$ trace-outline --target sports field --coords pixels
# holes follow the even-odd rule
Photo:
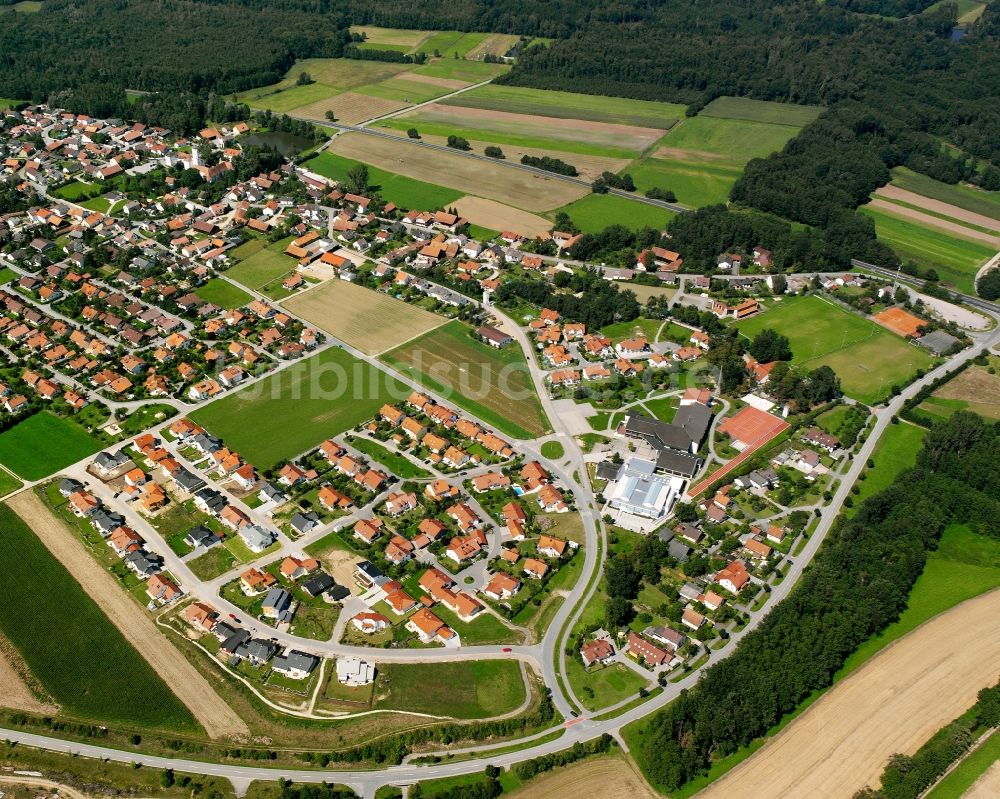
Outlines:
[[[381,161],[375,160],[367,163],[369,171],[369,183],[373,190],[379,192],[384,199],[406,209],[433,210],[444,207],[461,197],[464,192],[387,171],[373,165]],[[306,162],[305,167],[331,179],[341,181],[345,180],[348,171],[361,161],[338,155],[327,150]]]
[[[497,350],[473,338],[469,325],[453,321],[381,357],[383,361],[418,380],[450,402],[470,412],[507,435],[522,439],[540,436],[550,429],[520,349],[513,345]]]
[[[285,302],[285,307],[339,339],[369,355],[382,353],[445,323],[446,319],[419,307],[396,299],[385,294],[340,279],[332,279]]]
[[[468,193],[500,201],[528,211],[543,211],[564,205],[586,194],[589,189],[559,179],[482,160],[471,159],[456,153],[426,149],[403,139],[390,139],[357,133],[349,133],[337,138],[329,149],[343,158],[391,167],[394,173],[425,183],[437,183],[459,192],[451,200]],[[423,206],[396,201],[403,208],[428,208],[426,201]],[[330,150],[308,164],[323,163]],[[380,176],[372,171],[372,182],[380,181]],[[386,199],[393,199],[388,192],[384,191]]]
[[[28,418],[0,434],[0,462],[26,480],[39,480],[100,450],[100,444],[80,427],[47,411],[43,411]]]
[[[407,388],[385,374],[336,347],[332,347],[312,357],[287,367],[277,374],[235,393],[227,395],[191,414],[191,418],[225,441],[226,445],[239,452],[258,468],[264,469],[308,450],[327,438],[340,434],[372,416],[382,404],[407,396]]]
[[[935,269],[942,281],[950,284],[964,293],[974,293],[973,280],[980,266],[995,254],[996,250],[986,244],[935,228],[908,220],[897,214],[866,206],[859,209],[874,220],[878,237],[894,249],[905,262],[911,260],[923,267]]]
[[[684,116],[685,106],[678,104],[591,95],[549,90],[490,84],[448,99],[444,104],[470,108],[493,110],[519,114],[630,125],[667,130]]]
[[[567,213],[576,225],[584,232],[596,233],[611,225],[622,225],[632,230],[639,230],[646,227],[662,230],[674,213],[660,207],[609,194],[595,194],[591,193],[576,201],[557,210]]]
[[[712,101],[698,113],[703,116],[785,125],[801,128],[815,120],[823,111],[823,107],[764,101],[738,97],[719,97]]]
[[[0,631],[17,649],[33,674],[66,714],[77,719],[194,732],[199,728],[193,717],[114,626],[25,523],[6,505],[0,505],[0,528],[3,532],[3,545],[0,549],[0,571],[5,577],[0,583]]]
[[[524,702],[527,692],[517,661],[486,660],[482,661],[460,661],[429,664],[386,664],[381,667],[382,678],[376,683],[375,707],[448,716],[465,719],[480,719],[503,714],[514,710]]]
[[[923,349],[910,344],[871,321],[847,311],[815,295],[783,299],[769,311],[740,323],[739,330],[750,339],[763,329],[772,328],[789,339],[794,357],[793,364],[811,369],[824,365],[830,366],[839,377],[844,394],[870,405],[886,397],[894,384],[902,385],[917,369],[929,367],[933,358]]]

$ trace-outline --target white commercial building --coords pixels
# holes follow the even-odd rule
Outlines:
[[[608,496],[610,506],[623,512],[656,520],[667,514],[680,495],[684,482],[683,478],[655,473],[656,466],[655,462],[633,457],[624,465]]]

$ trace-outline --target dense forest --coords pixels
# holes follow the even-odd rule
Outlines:
[[[1000,446],[1000,425],[987,426],[980,417],[960,411],[928,432],[915,468],[905,471],[889,488],[865,501],[850,520],[840,520],[790,596],[774,608],[731,656],[709,669],[697,684],[649,720],[639,754],[648,775],[662,790],[674,790],[705,770],[711,762],[749,744],[799,705],[813,691],[827,687],[847,657],[862,643],[894,621],[905,606],[908,593],[945,526],[965,522],[982,535],[1000,538],[1000,463],[995,456]]]

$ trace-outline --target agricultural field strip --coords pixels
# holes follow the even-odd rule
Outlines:
[[[939,200],[899,187],[890,183],[876,190],[874,195],[892,200],[898,200],[950,218],[959,223],[964,223],[1000,233],[1000,220]]]
[[[868,207],[881,211],[892,216],[900,217],[917,224],[932,227],[953,235],[983,243],[1000,250],[1000,234],[978,231],[960,223],[944,219],[877,197],[868,203]]]

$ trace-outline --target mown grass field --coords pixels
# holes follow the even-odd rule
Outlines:
[[[816,119],[823,111],[823,107],[765,101],[736,97],[717,97],[698,113],[702,116],[713,117],[803,127]]]
[[[21,481],[6,471],[1,469],[0,470],[0,496],[5,496],[10,493],[19,489],[22,485]]]
[[[391,451],[384,446],[368,438],[357,437],[349,441],[352,447],[388,469],[395,475],[401,479],[426,478],[431,476],[429,472],[417,465],[407,457]]]
[[[469,83],[477,83],[491,79],[510,70],[510,65],[487,63],[480,61],[470,61],[461,59],[445,58],[440,60],[436,60],[412,70],[416,74],[451,80],[460,80]]]
[[[949,283],[964,293],[974,293],[973,281],[980,266],[995,254],[994,250],[986,244],[963,238],[938,229],[923,226],[878,209],[863,207],[860,211],[874,220],[878,238],[893,248],[904,261],[913,261],[922,267],[935,269],[942,281]]]
[[[64,185],[52,192],[54,196],[73,202],[87,196],[94,190],[94,186],[83,183],[79,181],[74,181]]]
[[[725,157],[735,162],[744,164],[752,158],[763,157],[782,149],[786,142],[795,136],[800,128],[795,126],[698,115],[684,120],[671,129],[661,142],[663,147],[713,154]]]
[[[844,394],[869,404],[874,403],[887,396],[893,384],[904,384],[916,370],[930,365],[933,359],[926,351],[909,343],[870,320],[849,312],[815,295],[785,299],[768,311],[738,324],[740,332],[751,339],[764,328],[773,328],[790,340],[795,365],[811,369],[824,365],[830,366],[839,376]]]
[[[932,199],[938,200],[995,219],[1000,219],[1000,192],[989,192],[969,186],[959,184],[953,185],[941,182],[903,167],[898,167],[892,170],[892,184]]]
[[[296,260],[283,253],[292,239],[289,237],[269,245],[264,239],[252,240],[232,251],[233,258],[241,259],[225,273],[230,278],[253,290],[259,290],[266,285],[290,273],[296,267]]]
[[[446,319],[417,306],[376,291],[338,279],[333,279],[285,302],[285,307],[339,339],[369,355],[382,353],[445,323]]]
[[[537,437],[550,429],[520,349],[513,345],[497,350],[471,337],[471,327],[455,320],[382,356],[382,360],[402,372],[407,373],[450,402],[477,416],[503,433],[521,439]]]
[[[638,230],[648,226],[661,231],[674,213],[662,208],[609,194],[591,194],[590,194],[557,210],[567,213],[570,217],[583,232],[596,233],[613,224],[622,225],[632,230]],[[554,216],[555,212],[549,215]]]
[[[376,699],[374,707],[449,716],[465,719],[481,719],[503,714],[515,710],[524,701],[526,690],[517,661],[486,660],[482,661],[459,661],[429,664],[385,664],[381,670],[389,693]]]
[[[43,478],[100,450],[100,443],[80,427],[47,411],[43,411],[28,418],[0,434],[0,462],[26,480],[37,480]]]
[[[394,401],[407,395],[406,388],[388,376],[336,347],[332,347],[238,392],[225,396],[192,414],[191,418],[225,441],[226,445],[238,451],[250,462],[263,470],[314,447],[324,439],[340,434],[371,417],[383,403]]]
[[[663,158],[647,157],[622,171],[631,174],[640,193],[653,188],[660,188],[672,190],[681,204],[694,208],[727,201],[732,187],[743,171],[741,166],[726,162],[701,159]]]
[[[227,309],[241,307],[248,304],[253,300],[252,296],[234,284],[219,278],[213,278],[203,285],[196,288],[195,293],[202,299]]]
[[[586,708],[595,711],[617,703],[637,694],[640,688],[649,685],[641,676],[623,664],[615,663],[603,668],[597,668],[589,672],[585,668],[577,655],[567,659],[567,677],[575,693]]]
[[[378,191],[386,199],[405,209],[434,210],[444,207],[463,196],[464,192],[393,173],[368,163],[370,185]],[[305,167],[331,179],[341,181],[345,180],[348,171],[360,162],[326,151],[306,161]]]
[[[0,631],[18,650],[34,675],[68,716],[99,722],[161,728],[181,732],[195,732],[199,728],[194,718],[22,520],[7,505],[0,505],[0,529],[3,533],[3,544],[0,548],[0,571],[5,577],[0,583]]]
[[[472,108],[490,109],[513,113],[641,126],[666,130],[684,116],[684,105],[547,90],[490,84],[446,100],[444,104]]]
[[[866,472],[865,479],[858,483],[860,491],[853,499],[855,508],[867,498],[887,488],[901,472],[915,465],[917,454],[922,444],[926,432],[924,428],[904,422],[889,426],[877,444],[872,456],[875,465]]]

